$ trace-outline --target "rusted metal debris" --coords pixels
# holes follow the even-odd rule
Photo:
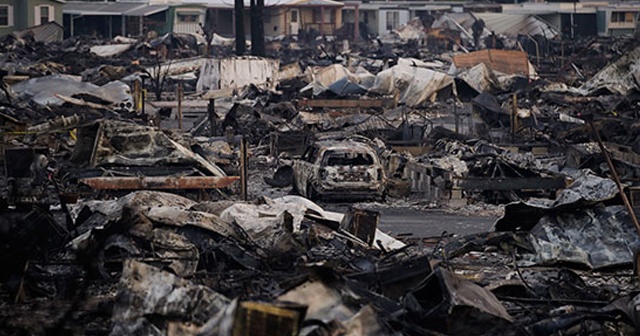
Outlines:
[[[199,177],[195,176],[187,177],[159,177],[146,176],[142,177],[97,177],[80,179],[79,182],[83,183],[94,189],[101,190],[139,190],[143,189],[150,190],[179,189],[205,189],[224,188],[239,180],[240,176],[216,177]]]

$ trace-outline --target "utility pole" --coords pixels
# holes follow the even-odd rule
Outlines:
[[[266,53],[264,39],[264,0],[250,0],[251,33],[251,42],[252,40],[251,54],[255,56],[265,56]]]
[[[235,13],[235,21],[236,43],[236,55],[239,56],[243,55],[246,49],[245,40],[244,23],[243,14],[244,8],[244,4],[243,0],[235,0],[234,5]]]
[[[265,42],[264,19],[264,0],[256,0],[257,8],[257,14],[256,12],[257,19],[257,33],[258,35],[256,47],[256,52],[254,55],[265,57],[266,53]]]

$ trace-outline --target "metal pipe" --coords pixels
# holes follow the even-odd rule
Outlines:
[[[183,128],[183,112],[182,107],[183,93],[183,89],[182,84],[181,82],[178,86],[177,90],[178,90],[177,94],[178,102],[178,107],[179,129],[182,130]]]
[[[241,140],[241,148],[240,146],[241,154],[241,187],[242,199],[247,202],[248,199],[247,182],[247,173],[248,169],[247,158],[247,142],[246,137],[243,136]]]
[[[640,223],[639,223],[632,206],[627,197],[625,193],[616,170],[612,162],[600,137],[593,124],[592,117],[588,116],[587,121],[591,129],[595,136],[603,156],[604,157],[611,172],[612,177],[617,186],[621,197],[625,206],[631,217],[632,221],[639,235],[640,233]]]
[[[536,62],[539,69],[540,65],[539,61],[540,59],[539,46],[538,42],[534,39],[528,34],[525,35],[535,44],[536,50]]]

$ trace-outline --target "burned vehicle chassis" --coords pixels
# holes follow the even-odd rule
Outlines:
[[[384,187],[386,180],[384,169],[375,151],[369,146],[362,142],[348,140],[346,141],[326,141],[318,142],[308,148],[303,155],[300,160],[295,160],[293,165],[294,175],[294,191],[312,200],[323,199],[369,199],[382,198],[384,194]]]

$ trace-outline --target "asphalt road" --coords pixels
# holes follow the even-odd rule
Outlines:
[[[445,231],[449,234],[464,235],[486,231],[490,230],[497,218],[496,217],[476,216],[466,216],[447,213],[437,210],[418,210],[410,208],[384,208],[378,209],[381,213],[380,222],[378,228],[393,235],[408,235],[414,237],[431,237],[440,236]],[[326,210],[336,211],[345,213],[349,205],[344,204],[322,204],[321,206]]]
[[[469,216],[457,215],[434,210],[422,210],[395,208],[381,209],[381,216],[378,228],[383,231],[392,233],[394,235],[400,235],[409,234],[415,237],[427,237],[440,236],[445,231],[450,234],[465,235],[475,233],[489,231],[497,218],[493,217]]]

